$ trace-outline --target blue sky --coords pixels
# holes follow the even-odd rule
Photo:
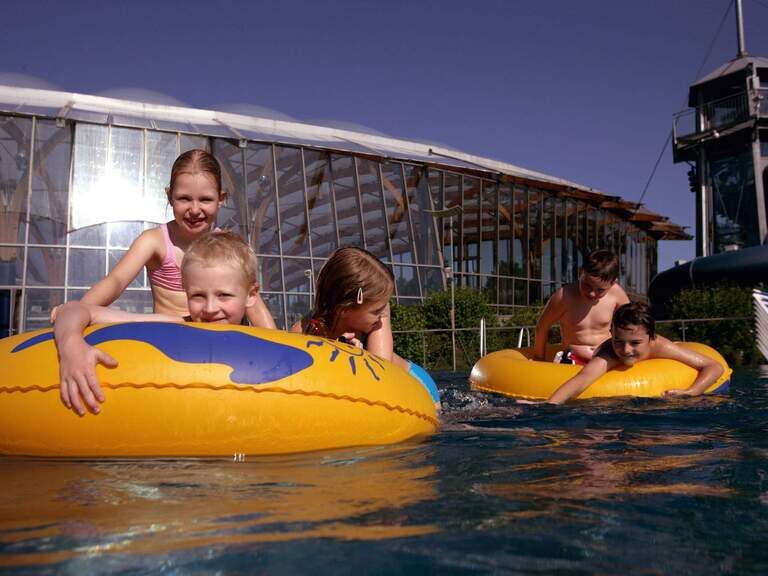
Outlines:
[[[0,40],[0,83],[12,73],[37,78],[60,90],[96,94],[126,87],[156,91],[193,107],[208,108],[237,103],[264,107],[303,121],[335,120],[358,124],[389,135],[449,144],[466,152],[503,160],[637,201],[667,138],[673,113],[685,108],[689,84],[737,55],[733,0],[561,0],[387,1],[349,0],[260,2],[228,0],[144,1],[74,1],[3,0]],[[687,165],[674,165],[668,148],[644,199],[647,207],[693,229],[695,204],[686,179]],[[768,56],[768,0],[744,0],[746,46],[749,54]],[[659,269],[694,255],[693,242],[661,242]]]

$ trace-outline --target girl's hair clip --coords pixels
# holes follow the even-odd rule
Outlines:
[[[363,304],[363,291],[362,287],[359,287],[358,289],[356,303],[359,305]]]

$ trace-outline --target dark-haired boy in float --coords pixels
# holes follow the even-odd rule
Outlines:
[[[664,393],[665,398],[697,396],[702,394],[723,375],[723,367],[713,359],[688,348],[678,345],[655,333],[655,321],[647,305],[639,302],[635,302],[619,307],[613,316],[611,331],[612,337],[601,345],[591,360],[581,369],[579,373],[564,383],[548,398],[547,403],[561,404],[572,398],[577,397],[599,378],[609,370],[621,366],[630,367],[640,361],[650,359],[670,359],[678,361],[697,370],[698,374],[693,383],[686,389],[672,389]],[[518,399],[518,403],[539,403]]]
[[[537,322],[535,335],[534,360],[544,360],[548,330],[556,323],[560,324],[564,350],[555,357],[555,361],[570,364],[585,365],[593,356],[598,346],[610,337],[611,320],[616,309],[630,301],[624,289],[617,283],[619,271],[619,260],[615,254],[607,250],[595,250],[588,255],[580,271],[578,281],[564,286],[555,292],[548,301]]]

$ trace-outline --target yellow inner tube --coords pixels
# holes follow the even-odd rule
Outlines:
[[[105,397],[100,414],[79,417],[60,403],[57,354],[50,329],[0,339],[0,364],[3,368],[0,386],[0,454],[48,456],[223,456],[288,453],[351,446],[388,444],[434,433],[438,424],[434,402],[426,388],[406,371],[365,351],[338,342],[274,330],[206,324],[169,324],[148,322],[101,325],[87,328],[86,341],[112,355],[119,363],[116,369],[96,368]]]
[[[497,393],[511,397],[545,401],[561,385],[580,371],[581,366],[558,364],[548,361],[536,361],[528,359],[532,356],[532,349],[506,349],[489,354],[478,361],[470,373],[470,383],[473,390]],[[609,371],[579,395],[579,399],[619,396],[658,397],[668,390],[688,388],[694,381],[698,373],[695,369],[673,360],[653,359],[640,362],[631,367],[622,367]],[[679,344],[714,359],[725,368],[722,375],[705,393],[725,392],[728,386],[732,371],[722,356],[714,349],[704,344],[688,342]]]

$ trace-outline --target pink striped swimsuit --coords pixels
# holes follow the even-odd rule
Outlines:
[[[179,266],[176,261],[174,246],[171,241],[166,222],[160,226],[166,245],[166,255],[160,267],[154,270],[148,271],[149,280],[151,285],[160,287],[177,292],[184,292],[181,279],[181,271]]]

